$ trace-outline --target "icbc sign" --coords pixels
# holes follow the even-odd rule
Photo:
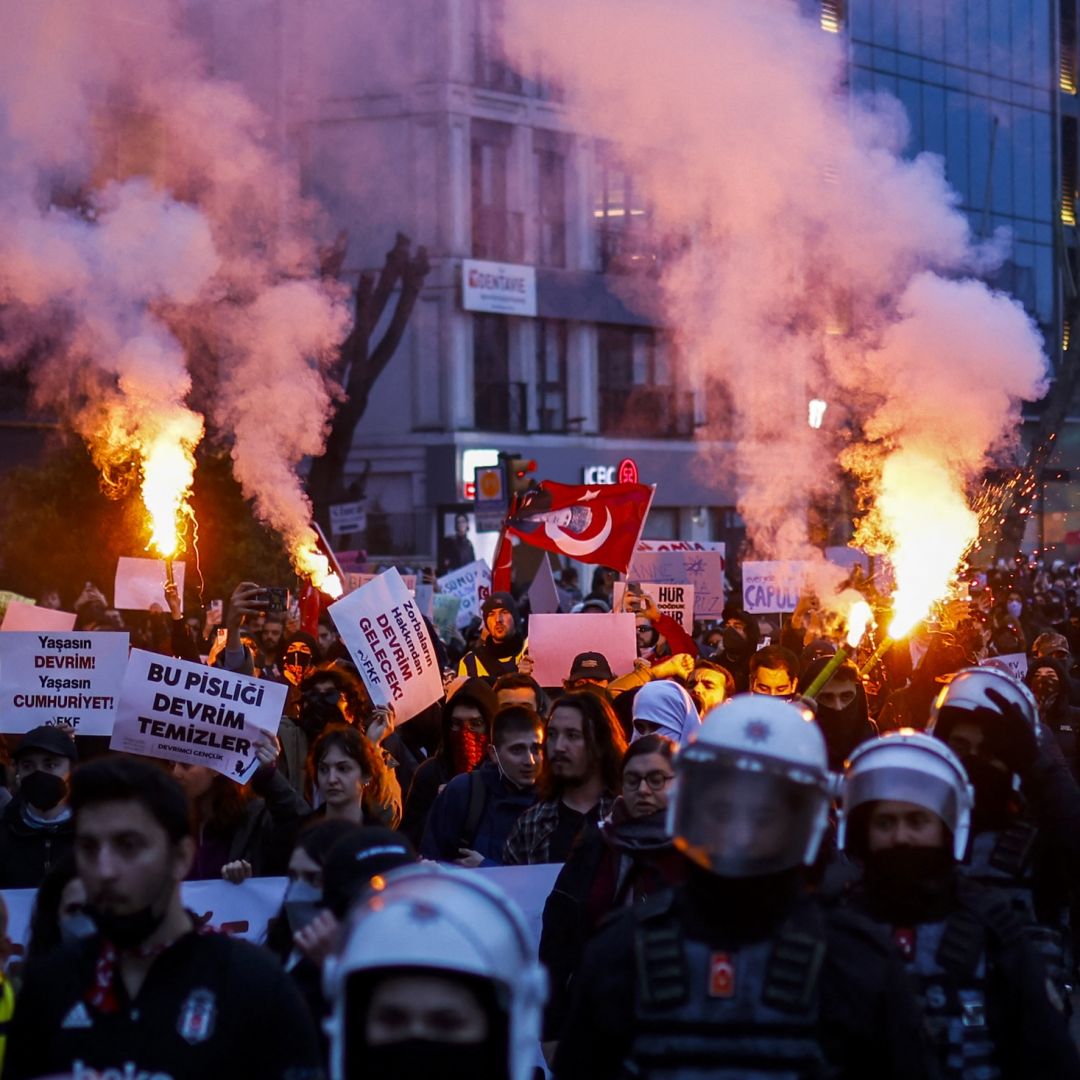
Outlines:
[[[618,466],[593,465],[582,467],[582,480],[584,484],[589,485],[624,483],[637,483],[639,474],[636,463],[633,459],[627,458],[621,461]]]

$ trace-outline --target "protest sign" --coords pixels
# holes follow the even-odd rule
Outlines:
[[[618,676],[630,672],[637,654],[634,616],[626,613],[600,614],[543,614],[530,616],[528,650],[534,662],[533,676],[542,687],[558,687],[569,674],[574,656],[584,652],[600,652],[606,657],[614,674]]]
[[[8,606],[12,603],[23,603],[29,605],[35,604],[34,599],[6,590],[0,590],[0,615],[5,614]]]
[[[787,561],[753,561],[742,563],[743,583],[743,607],[750,614],[793,612],[797,606],[808,566],[807,562],[791,560]]]
[[[442,593],[435,593],[433,597],[433,611],[432,620],[440,637],[448,642],[455,636],[457,628],[457,613],[460,606],[460,598]]]
[[[348,572],[345,583],[349,592],[360,588],[379,577],[380,573],[364,572]],[[417,575],[399,575],[410,595],[415,595]]]
[[[120,556],[118,562],[114,586],[114,606],[119,609],[145,611],[156,605],[162,611],[167,610],[164,589],[166,578],[165,560]],[[173,573],[179,596],[184,597],[185,567],[184,561],[173,561]]]
[[[457,596],[461,602],[457,614],[457,627],[461,628],[468,625],[471,620],[480,616],[480,607],[483,600],[491,593],[491,570],[484,560],[476,560],[437,579],[441,593]]]
[[[330,506],[330,522],[332,535],[342,536],[357,532],[364,532],[367,526],[366,511],[362,502],[353,502],[351,503],[336,504]]]
[[[107,735],[112,731],[121,683],[128,657],[128,634],[116,632],[14,632],[0,633],[0,732],[25,732],[39,725],[64,723],[81,735]]]
[[[1015,653],[996,656],[991,658],[995,664],[999,665],[1003,664],[1007,666],[1011,672],[1018,680],[1023,681],[1027,674],[1029,667],[1028,656],[1024,653]]]
[[[658,541],[640,540],[627,574],[627,580],[663,584],[687,584],[693,586],[693,614],[699,618],[720,618],[725,602],[725,546],[722,542],[708,541]]]
[[[52,631],[65,632],[73,629],[76,619],[76,614],[48,608],[39,607],[31,603],[12,601],[7,605],[0,631]]]
[[[501,889],[520,909],[530,930],[534,947],[538,949],[541,931],[544,905],[564,864],[560,863],[546,863],[542,864],[478,867],[475,872],[482,875]]]
[[[650,598],[662,614],[673,617],[689,635],[693,633],[694,604],[694,586],[685,584],[634,583],[640,588],[641,593]],[[616,611],[633,611],[626,604],[626,598],[633,595],[628,589],[627,583],[615,581],[613,598]]]
[[[528,590],[529,602],[530,614],[555,613],[560,610],[559,596],[550,562],[546,556],[541,561],[535,577]]]
[[[398,571],[392,567],[376,579],[331,605],[328,610],[363,679],[373,703],[377,705],[393,705],[397,723],[403,723],[443,696],[442,677],[434,647],[415,601],[409,595]]]
[[[253,745],[258,731],[276,733],[287,694],[288,686],[135,649],[131,653],[121,686],[120,699],[109,749],[190,764],[204,765],[242,784],[250,780],[259,765]]]

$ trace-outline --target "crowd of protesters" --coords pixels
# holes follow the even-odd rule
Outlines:
[[[474,625],[444,639],[427,623],[444,675],[444,698],[405,722],[373,704],[328,615],[306,634],[296,612],[270,613],[263,588],[242,581],[226,603],[185,615],[171,585],[158,613],[119,613],[90,582],[74,600],[78,631],[128,630],[135,646],[287,685],[279,733],[259,737],[255,776],[243,785],[205,768],[112,754],[105,741],[49,725],[6,740],[0,823],[0,888],[38,890],[23,965],[0,992],[4,1077],[378,1077],[525,1080],[549,1068],[559,1080],[639,1077],[1080,1077],[1080,1058],[1068,1030],[1076,965],[1072,921],[1080,912],[1080,579],[1076,566],[1018,563],[970,575],[957,596],[870,666],[873,637],[810,700],[802,695],[837,652],[843,621],[808,594],[791,616],[758,618],[734,604],[691,634],[646,598],[636,609],[638,658],[630,671],[612,671],[602,635],[576,658],[559,686],[539,686],[528,646],[528,595],[489,594]],[[260,947],[214,932],[182,904],[182,881],[288,877],[283,905]],[[520,912],[479,868],[559,864],[543,912],[539,951]],[[560,603],[576,613],[611,612],[615,573],[598,567],[584,596],[571,567],[558,575]],[[885,621],[886,600],[864,574],[851,579]],[[38,603],[63,606],[53,589]]]

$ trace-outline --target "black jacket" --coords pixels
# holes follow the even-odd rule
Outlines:
[[[43,825],[29,820],[25,813],[25,802],[17,795],[4,809],[0,822],[0,888],[37,888],[50,867],[73,848],[74,827],[71,817],[54,825]]]

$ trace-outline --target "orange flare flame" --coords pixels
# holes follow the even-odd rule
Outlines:
[[[853,650],[857,648],[873,618],[873,613],[869,603],[861,600],[854,603],[847,616],[847,622],[848,630],[846,640],[846,644],[849,650]]]

